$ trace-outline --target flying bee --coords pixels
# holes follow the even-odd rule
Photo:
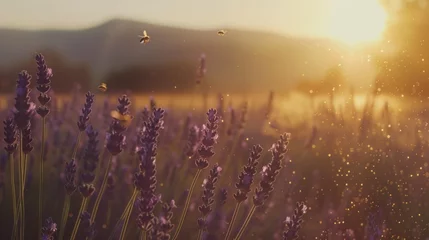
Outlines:
[[[226,34],[226,30],[220,30],[216,33],[220,36],[224,36]]]
[[[134,117],[128,114],[124,115],[120,114],[117,110],[113,110],[110,115],[111,115],[112,118],[119,121],[121,125],[125,127],[129,127]]]
[[[107,87],[106,83],[101,83],[98,87],[98,89],[102,92],[106,92],[107,91]]]
[[[140,43],[145,44],[150,42],[150,36],[148,35],[147,34],[146,30],[143,31],[143,36],[139,35],[137,36],[140,37]]]

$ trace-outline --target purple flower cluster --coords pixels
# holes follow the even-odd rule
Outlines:
[[[42,228],[41,234],[42,233],[41,239],[44,240],[54,240],[55,234],[57,230],[57,224],[53,222],[53,221],[51,217],[47,218],[44,225]]]
[[[17,147],[17,137],[16,126],[14,121],[13,118],[7,118],[7,119],[3,121],[4,125],[4,141],[6,144],[7,145],[3,148],[7,151],[8,154],[12,154],[16,151]]]
[[[298,202],[296,205],[295,211],[293,216],[291,220],[288,216],[285,222],[287,230],[283,233],[283,239],[286,240],[294,240],[298,239],[298,233],[301,228],[301,225],[303,221],[303,217],[307,210],[307,206],[302,202]]]
[[[203,204],[198,207],[198,209],[202,216],[198,219],[198,224],[200,229],[205,231],[207,227],[207,223],[206,218],[212,211],[212,206],[215,200],[214,201],[215,189],[215,184],[217,183],[219,175],[222,169],[220,168],[218,164],[215,164],[210,171],[209,176],[208,178],[204,180],[203,185],[204,191],[203,189],[203,194],[202,198]]]
[[[99,152],[97,148],[98,142],[97,138],[99,133],[92,128],[91,124],[86,131],[88,138],[88,143],[83,158],[83,170],[80,176],[80,183],[79,190],[83,197],[87,198],[91,196],[95,192],[95,188],[92,183],[95,179],[95,171],[98,163],[99,157]]]
[[[255,190],[255,194],[253,200],[254,206],[259,206],[263,205],[266,200],[269,196],[269,195],[274,189],[273,185],[277,176],[279,172],[282,167],[281,164],[287,152],[287,147],[289,143],[290,134],[285,133],[281,135],[279,140],[273,146],[271,150],[272,152],[272,159],[270,163],[266,166],[263,169],[262,175],[262,179],[260,183],[260,187]]]
[[[122,123],[120,119],[113,118],[113,119],[110,126],[110,131],[108,135],[108,139],[106,147],[109,152],[114,156],[115,156],[122,152],[123,151],[123,147],[125,144],[125,137],[123,133],[124,133],[127,128],[127,126]],[[117,98],[119,103],[117,107],[118,113],[123,116],[126,116],[130,114],[129,112],[129,108],[131,104],[130,100],[129,99],[126,95],[121,96],[123,97]]]
[[[263,149],[260,145],[256,145],[252,147],[248,161],[246,165],[244,166],[242,171],[239,176],[239,180],[235,185],[237,190],[234,196],[237,202],[242,202],[246,200],[247,199],[247,195],[251,190],[250,188],[254,180],[254,177],[257,171],[257,165],[259,164],[258,160],[261,156],[262,151]]]
[[[199,157],[195,161],[196,166],[201,170],[206,168],[210,165],[208,160],[214,155],[214,146],[217,142],[218,135],[217,131],[219,118],[218,118],[216,109],[210,109],[207,113],[207,118],[208,120],[206,124],[203,128],[204,133],[204,137],[201,142],[198,152]]]
[[[74,159],[69,160],[71,161],[66,162],[65,171],[65,181],[64,185],[66,192],[68,195],[72,195],[75,191],[77,188],[75,180],[76,174],[76,164]]]
[[[36,80],[37,85],[37,89],[40,93],[38,97],[38,101],[42,105],[38,107],[37,112],[41,117],[44,117],[48,115],[50,111],[47,105],[51,100],[51,98],[48,94],[51,88],[51,77],[53,76],[52,69],[48,68],[45,61],[44,56],[41,54],[37,54],[35,58],[36,59],[37,69],[37,82]]]
[[[79,131],[83,132],[87,128],[89,120],[90,115],[92,111],[92,106],[94,102],[94,94],[93,94],[90,92],[89,91],[86,95],[86,100],[84,106],[81,111],[82,113],[79,117],[77,124]]]
[[[156,176],[156,161],[157,141],[160,129],[163,127],[164,110],[159,108],[152,111],[152,115],[149,120],[150,121],[144,123],[145,132],[140,140],[141,150],[137,153],[139,154],[140,164],[139,166],[140,172],[135,175],[135,186],[140,191],[139,206],[140,213],[138,217],[138,227],[148,232],[153,227],[151,222],[154,218],[153,210],[159,199],[155,196],[156,184],[157,183]]]

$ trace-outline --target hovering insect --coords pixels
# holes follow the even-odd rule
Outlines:
[[[102,92],[106,92],[107,91],[107,87],[106,83],[101,83],[98,87],[98,89]]]
[[[133,121],[133,116],[132,116],[128,114],[124,115],[120,114],[117,110],[112,110],[110,116],[111,114],[111,117],[119,121],[124,127],[128,127],[131,123],[132,119]]]
[[[225,35],[227,31],[225,30],[220,30],[216,33],[220,36],[224,36]]]
[[[143,36],[139,35],[137,36],[140,37],[140,43],[145,44],[150,42],[150,36],[148,35],[147,34],[146,30],[143,31]]]

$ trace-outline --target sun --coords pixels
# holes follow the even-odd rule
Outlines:
[[[387,15],[383,8],[379,3],[378,0],[332,0],[331,17],[329,31],[329,36],[348,44],[354,45],[365,42],[377,41],[377,40],[381,39],[385,25]]]

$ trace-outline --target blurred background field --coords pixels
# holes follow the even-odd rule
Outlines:
[[[138,169],[138,138],[147,114],[155,106],[166,110],[164,127],[160,133],[157,161],[157,191],[165,203],[174,199],[178,208],[173,210],[172,224],[177,225],[185,200],[184,193],[189,187],[196,169],[184,155],[190,130],[206,123],[206,111],[214,107],[221,118],[218,142],[210,166],[218,162],[223,169],[216,185],[214,210],[207,219],[209,227],[202,239],[223,239],[235,206],[233,195],[239,172],[245,163],[252,145],[261,144],[264,151],[249,198],[241,207],[232,235],[237,233],[252,203],[253,190],[262,178],[260,172],[270,159],[270,149],[283,132],[291,133],[289,149],[268,201],[256,211],[242,239],[282,239],[286,217],[292,217],[296,202],[303,201],[308,208],[298,239],[386,239],[429,240],[429,116],[428,112],[429,86],[428,76],[429,64],[428,30],[429,10],[427,0],[378,0],[276,1],[268,2],[248,0],[245,12],[240,4],[222,1],[214,2],[187,1],[150,4],[129,0],[119,5],[113,1],[63,2],[40,0],[39,3],[7,3],[0,11],[0,118],[5,119],[13,111],[17,75],[22,69],[33,75],[31,101],[37,104],[35,53],[42,53],[48,66],[53,72],[50,108],[47,124],[43,218],[51,217],[59,225],[64,201],[64,163],[70,160],[77,137],[77,122],[88,91],[95,93],[95,101],[89,123],[99,132],[99,150],[106,153],[100,157],[98,168],[109,173],[109,184],[101,203],[96,223],[97,239],[119,239],[114,227],[133,192],[132,176]],[[29,169],[26,188],[26,239],[37,239],[38,165],[41,143],[41,117],[35,113],[31,122],[34,149],[28,157]],[[104,149],[117,98],[126,93],[132,103],[130,111],[134,118],[126,132],[126,144],[122,153],[114,158],[112,168],[106,169],[107,153]],[[13,224],[9,163],[3,147],[0,151],[0,237],[8,240]],[[209,175],[207,168],[198,180],[189,211],[179,239],[196,239],[203,180]],[[65,236],[70,236],[82,199],[77,191],[72,198]],[[134,206],[126,239],[138,239],[136,220],[139,210]],[[137,36],[145,29],[151,37],[149,44],[141,45]],[[84,136],[77,153],[77,160],[82,161],[88,137]],[[229,190],[226,204],[219,200],[220,189]],[[91,210],[101,184],[97,181],[96,191],[89,204]],[[102,93],[97,86],[106,83],[107,91]],[[221,29],[228,30],[223,37],[216,33]],[[77,239],[84,239],[85,232],[81,229]],[[157,205],[155,216],[163,218]],[[204,60],[204,75],[200,69]],[[46,11],[47,6],[56,11]]]

